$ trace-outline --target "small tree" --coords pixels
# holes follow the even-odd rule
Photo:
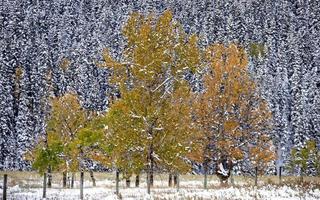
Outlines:
[[[38,144],[28,157],[30,157],[33,161],[33,166],[41,172],[46,169],[50,168],[50,171],[55,170],[63,172],[63,186],[66,187],[67,175],[67,171],[73,171],[78,170],[73,167],[78,161],[77,158],[73,157],[71,145],[74,140],[76,135],[79,131],[86,123],[88,119],[84,110],[81,106],[76,95],[69,93],[71,94],[65,94],[64,96],[52,98],[51,105],[52,109],[47,123],[46,134],[44,138]]]
[[[51,132],[59,134],[59,139],[64,143],[64,147],[63,156],[65,161],[61,167],[61,169],[63,172],[63,186],[66,187],[67,175],[68,171],[74,172],[78,170],[76,166],[78,162],[78,158],[73,156],[71,145],[75,139],[76,135],[80,129],[84,127],[88,120],[86,112],[81,106],[77,96],[71,93],[68,93],[60,97],[53,98],[52,103],[52,109],[50,121],[48,123],[48,128]]]
[[[38,170],[40,174],[44,173],[48,170],[49,166],[53,171],[59,170],[61,165],[63,162],[62,153],[63,155],[63,145],[62,141],[59,140],[59,136],[57,134],[51,133],[48,136],[47,141],[41,141],[36,147],[33,151],[33,163],[32,165],[34,169]]]
[[[289,167],[291,168],[292,172],[295,172],[296,168],[298,167],[299,172],[300,176],[300,181],[303,182],[303,178],[307,173],[307,171],[310,165],[314,165],[313,166],[317,174],[319,174],[319,152],[316,145],[316,142],[312,140],[308,140],[303,147],[299,148],[293,148],[291,151],[291,161]]]
[[[258,177],[259,174],[263,174],[269,166],[273,165],[273,161],[275,160],[275,152],[273,144],[269,137],[265,135],[262,135],[258,136],[257,140],[254,146],[252,146],[249,150],[249,155],[250,160],[254,167],[256,172],[255,177],[256,177],[255,181],[255,185],[257,185]]]

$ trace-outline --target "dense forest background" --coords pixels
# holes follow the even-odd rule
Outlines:
[[[27,169],[31,166],[23,160],[23,156],[45,131],[45,120],[50,110],[49,97],[63,94],[67,91],[77,91],[84,108],[103,112],[107,109],[109,97],[116,91],[108,82],[109,70],[97,67],[96,63],[102,60],[102,48],[109,48],[113,57],[121,59],[120,53],[126,43],[121,34],[121,29],[131,12],[138,11],[145,14],[152,13],[160,14],[167,9],[172,10],[175,19],[182,23],[186,32],[199,34],[201,47],[213,43],[239,43],[249,51],[260,46],[265,50],[259,54],[251,53],[249,69],[253,78],[261,90],[262,96],[268,100],[273,116],[273,129],[271,135],[276,146],[278,157],[277,166],[290,161],[290,150],[295,147],[301,147],[309,138],[320,144],[320,26],[320,5],[319,1],[295,0],[171,0],[144,0],[140,1],[120,0],[2,0],[0,4],[0,104],[0,169]],[[195,88],[202,86],[196,77],[189,77]]]

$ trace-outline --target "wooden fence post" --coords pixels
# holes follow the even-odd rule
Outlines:
[[[131,177],[127,178],[126,179],[126,187],[129,188],[130,188],[130,182],[131,184],[130,178]]]
[[[150,175],[150,170],[151,172],[150,167],[148,167],[147,174],[147,193],[150,194],[151,192]]]
[[[44,173],[43,184],[43,195],[42,196],[44,200],[46,198],[46,194],[47,180],[47,173]]]
[[[75,172],[72,172],[71,181],[71,188],[74,188],[75,174]]]
[[[280,165],[279,170],[279,182],[281,185],[282,181],[282,167]]]
[[[52,186],[52,173],[51,166],[49,166],[47,172],[47,184],[48,188],[51,188]]]
[[[81,170],[80,175],[80,199],[83,200],[83,194],[84,180],[84,174],[83,170]]]
[[[64,171],[62,174],[63,174],[63,181],[62,179],[63,183],[63,188],[66,188],[67,186],[67,172]]]
[[[259,185],[258,184],[258,167],[255,167],[255,186]]]
[[[208,179],[208,175],[207,177],[208,173],[208,161],[205,159],[204,163],[203,161],[204,176],[204,189],[207,189]]]
[[[119,196],[119,175],[120,173],[118,169],[116,169],[116,195]]]
[[[170,171],[169,175],[168,186],[171,187],[172,187],[172,173]]]
[[[177,179],[176,183],[177,181],[176,187],[177,185],[177,191],[181,190],[180,189],[180,178],[178,173],[176,173],[176,181]]]
[[[135,187],[139,187],[140,180],[140,176],[138,175],[136,175],[135,186]]]
[[[3,182],[3,194],[2,197],[3,195],[3,200],[7,200],[7,174],[4,174],[3,179],[4,177]]]

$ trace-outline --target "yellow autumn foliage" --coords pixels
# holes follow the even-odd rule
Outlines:
[[[248,58],[244,49],[235,44],[226,45],[220,44],[213,44],[207,48],[205,57],[208,63],[205,67],[208,72],[204,76],[204,83],[205,89],[203,93],[195,94],[193,108],[198,128],[202,136],[198,137],[202,139],[203,153],[203,157],[218,157],[216,158],[226,157],[234,161],[243,159],[246,151],[251,144],[257,144],[256,149],[250,149],[251,154],[258,153],[258,150],[266,149],[259,146],[267,141],[262,140],[270,129],[270,124],[271,114],[265,101],[259,95],[255,84],[247,70]],[[273,153],[264,151],[266,158],[256,160],[263,163],[274,159]]]

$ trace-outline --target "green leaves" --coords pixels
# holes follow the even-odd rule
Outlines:
[[[62,156],[63,154],[63,144],[59,141],[55,141],[46,148],[40,147],[37,148],[35,152],[36,157],[32,165],[34,169],[38,170],[41,174],[45,172],[48,169],[49,165],[52,169],[53,170],[57,170],[62,162],[64,160]]]
[[[133,13],[122,31],[128,44],[123,53],[124,64],[120,67],[114,68],[114,73],[111,79],[116,80],[121,87],[121,99],[115,101],[106,115],[107,131],[107,137],[106,142],[112,146],[112,155],[115,165],[127,173],[139,172],[147,165],[149,157],[156,156],[155,162],[163,167],[171,169],[177,169],[183,167],[188,168],[183,160],[190,151],[190,136],[192,135],[190,105],[190,89],[183,79],[185,72],[195,72],[197,67],[200,63],[200,52],[196,35],[188,37],[179,23],[174,20],[171,11],[165,11],[158,19],[151,15],[145,17],[137,13]],[[111,63],[110,56],[106,56],[105,62]],[[131,85],[128,87],[129,81]]]
[[[80,165],[80,160],[86,158],[92,158],[94,150],[99,150],[104,148],[103,143],[105,138],[104,133],[105,123],[103,118],[99,117],[94,117],[94,113],[84,110],[81,106],[77,96],[69,93],[63,96],[54,98],[52,100],[52,107],[51,114],[47,123],[47,134],[43,141],[37,145],[31,156],[34,157],[33,167],[41,172],[41,173],[50,167],[54,170],[68,170],[75,171],[82,167]]]
[[[316,142],[312,140],[310,140],[306,142],[306,144],[301,148],[293,148],[291,151],[291,155],[292,159],[290,165],[292,171],[294,171],[295,167],[298,166],[301,168],[303,174],[304,173],[305,173],[308,167],[308,164],[311,163],[313,164],[318,174],[319,174],[320,170],[319,166],[319,161],[320,157],[319,152],[316,145]]]
[[[258,59],[256,58],[261,58],[265,57],[266,53],[266,48],[264,44],[258,43],[251,43],[249,46],[249,55],[252,56],[252,57]]]

